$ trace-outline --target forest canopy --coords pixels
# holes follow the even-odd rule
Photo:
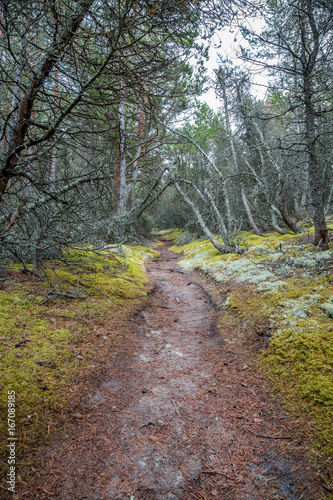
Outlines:
[[[154,227],[180,226],[209,238],[221,252],[239,252],[235,239],[240,230],[249,229],[258,234],[273,229],[282,234],[301,232],[300,223],[309,222],[315,225],[314,245],[327,250],[329,239],[326,219],[332,208],[332,32],[333,12],[331,2],[310,0],[259,2],[172,1],[86,0],[26,1],[9,0],[0,2],[0,204],[1,261],[3,266],[14,260],[27,269],[39,269],[45,260],[59,257],[65,248],[86,244],[100,248],[107,244],[143,240]],[[202,62],[208,54],[204,44],[216,30],[231,24],[240,26],[249,48],[242,52],[242,58],[270,71],[266,98],[253,97],[250,71],[233,65],[222,53],[212,80],[206,76]],[[197,99],[208,86],[213,86],[222,105],[218,114]],[[264,14],[266,25],[260,34],[242,26],[243,15],[259,16]]]

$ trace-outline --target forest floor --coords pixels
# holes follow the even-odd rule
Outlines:
[[[162,257],[147,262],[147,271],[153,284],[150,300],[143,310],[136,313],[128,332],[118,344],[98,381],[87,382],[80,404],[60,432],[52,432],[47,447],[38,453],[39,463],[34,482],[15,497],[21,499],[157,500],[224,499],[228,500],[319,499],[328,498],[317,470],[305,459],[306,444],[301,422],[292,420],[270,393],[269,383],[262,378],[256,367],[259,344],[242,333],[236,320],[226,319],[223,325],[223,313],[215,306],[213,285],[189,271],[184,271],[177,265],[178,257],[167,249],[170,243],[165,241],[159,249]],[[233,338],[233,344],[226,342],[225,337]]]

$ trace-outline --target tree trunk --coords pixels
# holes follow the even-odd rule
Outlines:
[[[314,245],[327,250],[329,246],[329,238],[328,231],[325,219],[323,192],[316,148],[316,135],[315,112],[313,101],[313,97],[314,91],[312,83],[312,79],[316,69],[315,65],[319,49],[319,33],[314,19],[312,3],[303,1],[302,4],[309,19],[304,19],[304,13],[302,16],[302,29],[305,34],[303,38],[302,49],[303,81],[303,90],[305,109],[305,136],[307,149],[308,163],[308,172],[311,191],[311,198],[314,212],[313,217],[315,230]],[[310,28],[313,39],[312,48],[307,37]]]
[[[2,197],[12,176],[12,172],[18,164],[21,152],[24,148],[24,144],[29,127],[32,112],[36,96],[38,92],[50,74],[57,61],[74,36],[89,8],[93,4],[94,0],[77,0],[75,11],[69,19],[65,29],[58,35],[46,54],[40,66],[34,73],[32,79],[19,103],[15,121],[10,132],[10,141],[8,141],[7,155],[0,169],[0,198]]]
[[[50,177],[51,187],[55,183],[57,175],[57,148],[55,144],[52,151]],[[58,82],[59,78],[58,71],[58,67],[55,67],[55,80],[54,84],[55,100],[55,104],[58,109],[59,103],[59,93]]]
[[[300,233],[301,229],[291,220],[284,207],[282,200],[280,196],[278,196],[277,201],[277,206],[283,220],[288,227],[296,234]]]
[[[211,173],[216,173],[222,181],[222,192],[226,209],[226,213],[227,227],[229,232],[231,231],[233,224],[233,220],[230,207],[229,197],[222,174],[215,164],[202,148],[191,138],[181,133],[176,130],[170,130],[175,134],[183,137],[191,143],[200,151],[207,161],[207,165]]]
[[[236,171],[240,173],[236,151],[232,135],[232,132],[230,123],[227,94],[224,82],[221,78],[220,81],[221,86],[222,90],[222,93],[224,105],[226,125],[233,158],[234,163]],[[241,195],[245,210],[252,228],[255,233],[259,236],[263,236],[262,232],[257,226],[254,221],[254,219],[246,197],[245,191],[243,185],[241,188]]]
[[[119,190],[118,213],[124,213],[126,206],[126,172],[127,168],[126,163],[126,146],[125,123],[125,103],[124,98],[122,95],[119,106],[119,164]],[[120,89],[123,93],[123,84]]]
[[[113,203],[112,212],[114,214],[121,214],[124,212],[126,204],[126,149],[125,126],[125,104],[123,95],[121,95],[118,110],[118,126],[119,142],[116,153],[114,169]],[[121,85],[121,92],[123,92],[123,85]]]
[[[219,228],[221,235],[223,241],[226,246],[232,246],[232,244],[229,236],[228,231],[222,216],[216,205],[214,200],[208,188],[207,186],[204,192],[209,200],[214,213],[219,225]]]
[[[244,206],[250,223],[253,230],[255,234],[259,236],[263,236],[262,232],[255,223],[254,221],[250,207],[249,207],[245,192],[243,187],[241,187],[241,193]]]
[[[143,134],[144,130],[145,112],[145,106],[148,102],[148,98],[146,96],[145,103],[141,107],[139,115],[138,136],[138,144],[135,156],[133,163],[132,174],[132,178],[130,183],[127,187],[127,194],[126,196],[129,202],[129,210],[134,206],[135,196],[135,191],[134,191],[138,176],[139,169],[139,165],[138,161],[141,155],[142,151]]]
[[[178,183],[174,181],[174,184],[177,190],[184,200],[187,205],[191,208],[195,216],[197,221],[201,227],[204,234],[210,241],[215,248],[222,253],[226,254],[227,253],[235,253],[235,247],[232,248],[221,245],[219,242],[210,231],[206,225],[199,211],[194,204],[188,197],[184,191],[180,187]]]
[[[306,132],[306,139],[308,158],[308,170],[311,189],[311,198],[314,212],[313,217],[315,230],[314,245],[324,249],[328,249],[329,243],[329,237],[325,217],[321,179],[319,171],[318,159],[316,151],[316,141],[314,113],[312,102],[310,80],[308,76],[304,74],[305,104]]]
[[[276,217],[276,213],[278,213],[280,214],[279,210],[272,204],[270,206],[270,211],[272,223],[273,228],[279,233],[282,235],[291,234],[286,231],[278,225]]]

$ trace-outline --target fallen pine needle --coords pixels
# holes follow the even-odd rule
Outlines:
[[[230,479],[230,475],[229,477],[228,474],[221,472],[213,470],[210,470],[206,471],[201,471],[201,473],[206,474],[215,474],[224,476],[228,478],[229,479]]]
[[[289,436],[270,436],[258,433],[257,433],[253,431],[247,427],[244,427],[242,428],[253,434],[259,437],[260,437],[268,439],[287,439],[285,440],[293,439]]]
[[[54,496],[54,494],[43,488],[42,487],[42,491],[43,491],[52,496]]]
[[[173,405],[175,408],[176,412],[179,417],[180,415],[178,408],[175,403],[173,399],[172,400]]]

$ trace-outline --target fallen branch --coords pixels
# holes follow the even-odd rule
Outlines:
[[[154,422],[150,421],[148,423],[144,424],[138,428],[141,429],[147,427],[149,427],[151,425],[155,426],[156,424]]]
[[[48,301],[58,297],[61,298],[66,298],[76,300],[76,299],[80,299],[80,300],[89,298],[89,296],[88,295],[78,294],[74,294],[63,292],[58,292],[54,290],[51,290],[45,295],[43,300],[38,303],[42,305],[48,302]]]

